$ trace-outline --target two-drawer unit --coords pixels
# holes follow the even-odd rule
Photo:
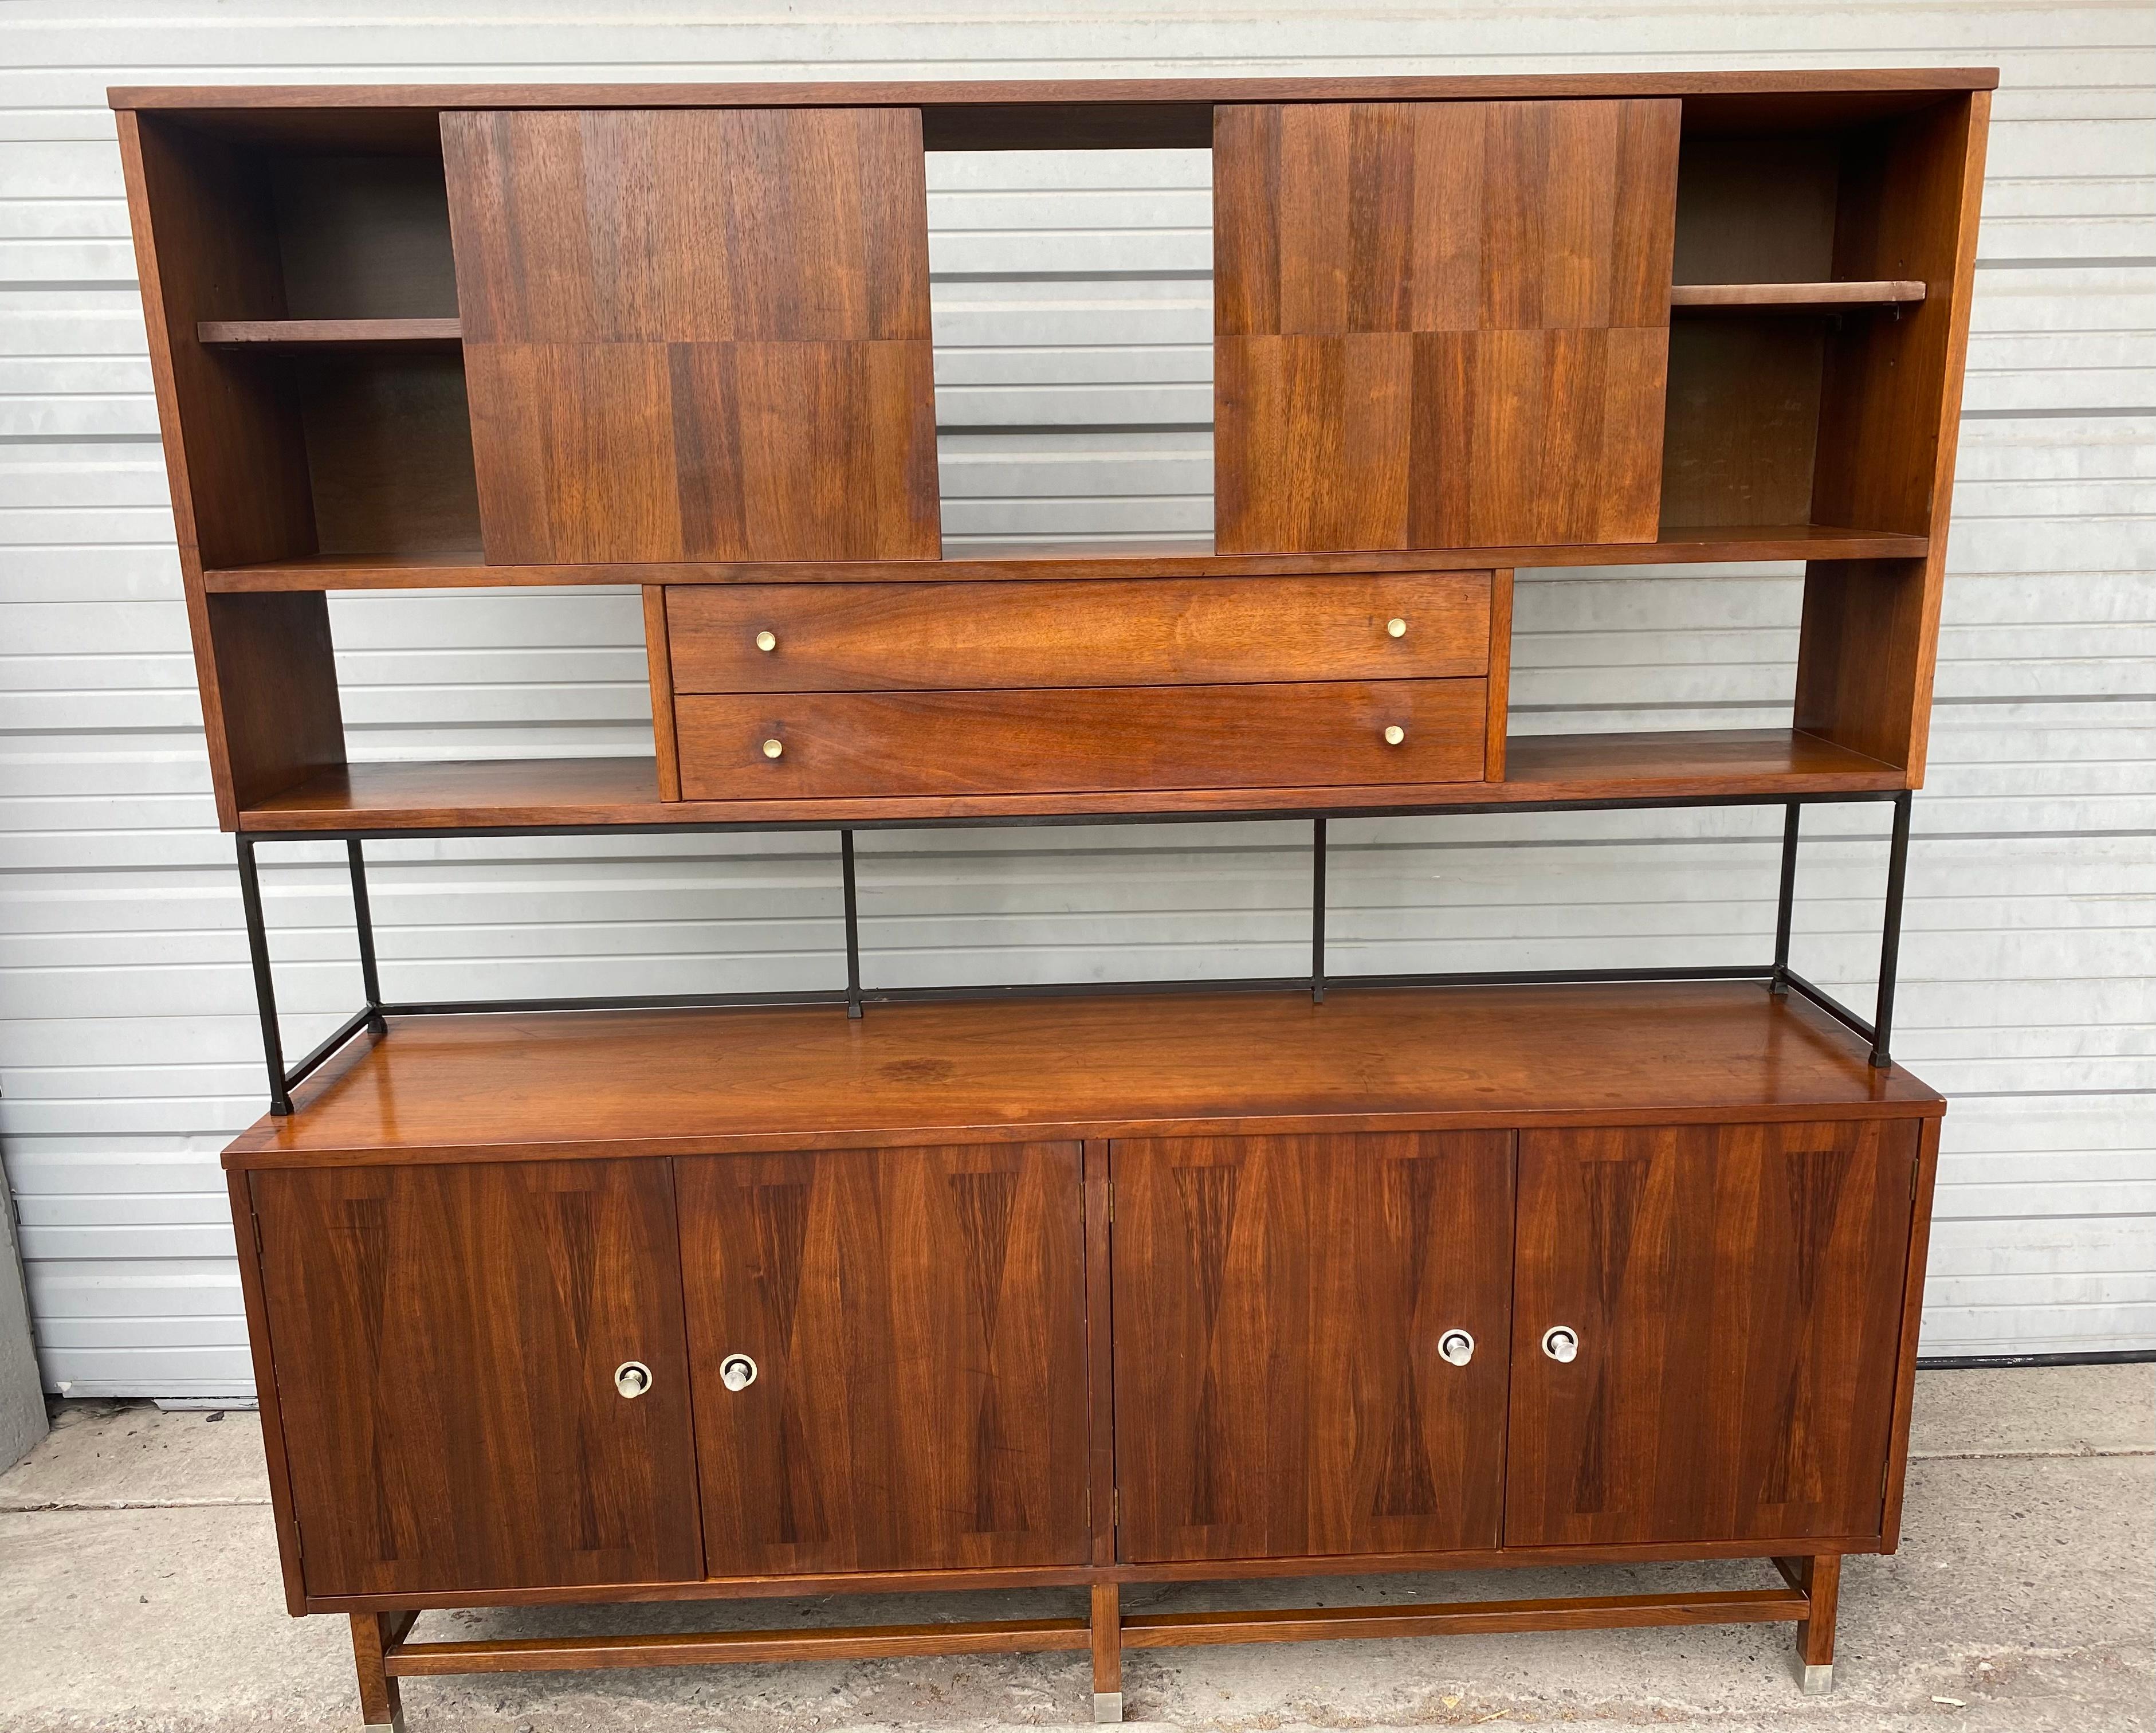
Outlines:
[[[1072,581],[732,584],[653,586],[645,593],[663,793],[688,801],[1279,789],[1342,789],[1502,781],[1512,573],[1498,570],[1322,576]]]

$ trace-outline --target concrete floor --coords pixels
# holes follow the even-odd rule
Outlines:
[[[1791,1682],[1788,1628],[1779,1626],[1247,1647],[1137,1653],[1127,1658],[1126,1696],[1132,1721],[1195,1730],[1486,1725],[1792,1730],[1971,1729],[1992,1733],[2133,1733],[2156,1725],[2156,1370],[2141,1366],[1924,1374],[1919,1385],[1902,1551],[1845,1565],[1836,1694],[1807,1700]],[[142,1405],[63,1404],[51,1438],[0,1482],[0,1729],[310,1733],[358,1726],[345,1622],[284,1614],[254,1417],[161,1412]],[[1079,1657],[1035,1655],[416,1680],[404,1692],[410,1733],[811,1733],[876,1725],[963,1730],[1078,1724],[1087,1715],[1089,1679]],[[1012,1617],[1074,1608],[1072,1593],[865,1598],[427,1615],[420,1636]],[[1174,1607],[1635,1592],[1656,1584],[1748,1586],[1774,1581],[1766,1566],[1738,1563],[1204,1586],[1140,1592],[1137,1604]]]

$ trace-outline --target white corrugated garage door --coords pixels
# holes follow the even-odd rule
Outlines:
[[[80,1393],[235,1394],[250,1383],[216,1151],[260,1106],[259,1061],[228,841],[213,828],[106,84],[1399,72],[1998,63],[2004,69],[1993,137],[1930,784],[1917,806],[1897,1052],[1951,1096],[1924,1345],[1932,1355],[2093,1350],[2156,1345],[2156,590],[2150,512],[2156,428],[2156,114],[2148,6],[1951,3],[1851,8],[1744,0],[1573,8],[1281,6],[1200,23],[1156,3],[1087,8],[797,6],[782,20],[720,28],[592,5],[477,5],[380,23],[367,7],[241,3],[10,5],[0,21],[0,1119],[48,1380]],[[1207,161],[1196,152],[931,158],[946,526],[965,539],[1203,535],[1210,522]],[[824,839],[622,839],[382,846],[374,892],[392,995],[715,990],[839,980],[836,866]],[[1293,972],[1304,960],[1306,826],[1285,823],[872,836],[862,842],[865,937],[875,982]],[[1377,969],[1753,959],[1770,933],[1779,815],[1740,811],[1404,820],[1334,826],[1334,967]],[[340,597],[332,604],[356,756],[648,751],[640,625],[632,595],[596,591]],[[1794,568],[1522,573],[1515,724],[1529,728],[1739,726],[1786,722],[1799,597]],[[1801,891],[1800,967],[1855,995],[1868,991],[1884,863],[1877,811],[1815,815]],[[321,850],[270,875],[270,902],[295,1051],[357,1002],[341,877]]]

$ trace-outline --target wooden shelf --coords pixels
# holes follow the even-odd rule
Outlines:
[[[454,316],[444,318],[424,317],[198,321],[196,328],[198,340],[208,347],[273,352],[329,350],[398,349],[454,350],[461,347],[460,320]]]
[[[1508,777],[1503,783],[807,800],[661,801],[652,759],[619,758],[356,764],[319,774],[240,814],[240,828],[256,832],[639,826],[707,824],[776,826],[1196,813],[1362,811],[1621,800],[1659,801],[1874,792],[1907,786],[1902,770],[1791,728],[1516,737],[1508,743]]]
[[[1926,298],[1926,284],[1911,280],[1785,283],[1755,283],[1674,285],[1670,295],[1672,314],[1829,314],[1920,303]]]
[[[1235,577],[1517,568],[1923,558],[1930,545],[1924,535],[1809,524],[1668,527],[1652,543],[1219,556],[1202,543],[1183,548],[1114,543],[977,547],[940,560],[489,565],[476,548],[390,556],[327,554],[205,572],[204,584],[210,592],[244,593],[442,588],[716,583],[1067,580],[1189,577]]]
[[[388,1036],[355,1041],[297,1093],[293,1118],[262,1120],[227,1153],[234,1167],[301,1164],[325,1155],[390,1162],[437,1154],[471,1160],[578,1154],[591,1143],[657,1154],[949,1139],[1026,1125],[1034,1136],[1193,1134],[1279,1119],[1332,1131],[1383,1128],[1400,1122],[1510,1126],[1634,1116],[1658,1124],[1758,1110],[1763,1118],[1936,1113],[1939,1098],[1902,1070],[1874,1071],[1856,1037],[1799,997],[1774,998],[1756,982],[1371,989],[1332,985],[1322,1007],[1296,991],[1132,993],[874,1005],[855,1022],[839,1007],[465,1015],[395,1019]]]

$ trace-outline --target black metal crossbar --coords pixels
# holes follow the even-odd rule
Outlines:
[[[826,1005],[843,1005],[849,1018],[862,1017],[865,1005],[1064,996],[1306,990],[1322,1005],[1329,987],[1370,989],[1758,980],[1774,995],[1799,994],[1870,1044],[1872,1066],[1888,1067],[1912,802],[1908,790],[1790,797],[1750,796],[1681,801],[1594,801],[1317,814],[1312,821],[1312,964],[1307,976],[867,989],[862,986],[854,828],[830,825],[542,826],[424,832],[429,837],[618,834],[624,827],[639,832],[839,830],[846,984],[844,989],[723,994],[385,1002],[382,994],[364,854],[365,840],[410,836],[407,831],[241,832],[236,839],[240,888],[269,1080],[270,1114],[290,1116],[294,1089],[359,1033],[387,1034],[390,1018],[452,1015]],[[1659,968],[1430,973],[1352,976],[1327,975],[1326,918],[1328,819],[1353,816],[1425,816],[1440,813],[1574,811],[1784,804],[1774,954],[1771,964]],[[263,843],[345,841],[365,1004],[294,1066],[285,1067],[256,852]],[[1875,1016],[1869,1021],[1789,966],[1802,806],[1883,800],[1893,805]],[[1230,822],[1279,819],[1280,813],[1116,815],[1120,822]],[[919,828],[942,821],[897,821],[875,828]],[[1024,818],[988,822],[1024,825],[1045,821]]]

